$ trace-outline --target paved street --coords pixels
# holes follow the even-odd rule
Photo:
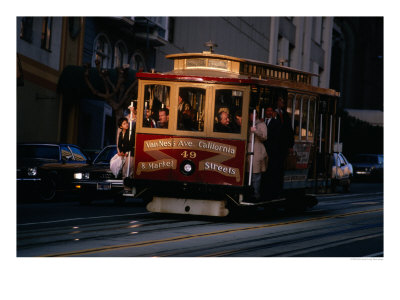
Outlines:
[[[350,194],[340,193],[320,196],[318,205],[306,212],[293,214],[280,210],[272,212],[259,209],[251,212],[247,217],[238,219],[224,219],[186,216],[164,215],[148,213],[140,200],[133,200],[121,205],[116,205],[110,200],[99,200],[88,206],[82,206],[72,199],[57,203],[23,203],[18,205],[17,256],[101,256],[138,257],[147,256],[198,257],[202,256],[219,257],[265,257],[269,256],[300,257],[383,257],[383,201],[382,184],[377,183],[371,184],[355,183]]]

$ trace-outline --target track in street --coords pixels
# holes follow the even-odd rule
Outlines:
[[[18,224],[17,235],[17,256],[101,256],[138,257],[209,257],[232,256],[240,257],[293,256],[301,257],[306,256],[326,257],[345,256],[349,257],[372,256],[383,256],[383,193],[339,195],[319,197],[320,203],[312,210],[297,214],[289,214],[279,210],[271,215],[259,210],[247,218],[236,220],[187,216],[161,215],[146,213],[100,216],[88,218],[62,219],[57,221]]]

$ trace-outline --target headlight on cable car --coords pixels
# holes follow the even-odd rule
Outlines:
[[[192,170],[192,166],[189,164],[185,164],[183,168],[184,168],[184,170],[186,173],[190,173]]]
[[[80,180],[83,179],[89,179],[89,173],[83,173],[79,172],[81,173],[74,173],[74,179]]]
[[[35,167],[31,167],[33,168],[28,168],[27,172],[28,176],[36,176],[37,174],[37,168]]]
[[[184,160],[181,164],[180,166],[180,170],[182,174],[188,176],[193,174],[195,170],[195,165],[192,161],[188,160]]]

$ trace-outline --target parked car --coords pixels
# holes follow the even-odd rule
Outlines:
[[[359,178],[383,180],[384,166],[383,154],[359,154],[354,157],[353,161],[355,178]]]
[[[331,185],[331,192],[335,192],[337,186],[342,186],[344,192],[348,192],[350,190],[350,186],[353,175],[353,167],[342,153],[334,153],[333,156],[332,168]]]
[[[91,165],[76,172],[75,171],[73,184],[76,191],[79,191],[80,204],[89,204],[94,198],[105,197],[112,197],[118,202],[123,201],[122,193],[123,191],[123,182],[121,173],[116,178],[110,169],[110,159],[117,153],[117,149],[116,145],[111,145],[105,147],[96,157]]]
[[[31,197],[33,193],[38,194],[41,200],[47,201],[51,201],[64,192],[72,191],[72,186],[73,174],[78,170],[88,165],[91,162],[81,148],[76,145],[70,144],[30,144],[17,144],[17,198],[27,196]]]

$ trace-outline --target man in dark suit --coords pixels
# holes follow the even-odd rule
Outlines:
[[[281,97],[279,97],[277,103],[277,107],[275,111],[276,113],[276,118],[280,123],[281,127],[279,143],[280,145],[280,151],[279,149],[280,154],[279,161],[280,163],[278,176],[279,180],[279,192],[280,194],[283,188],[284,178],[285,161],[289,153],[293,153],[294,139],[294,134],[292,126],[290,117],[286,110],[285,104],[285,100]]]
[[[264,177],[264,182],[263,186],[264,190],[264,194],[267,199],[273,199],[278,197],[281,189],[281,177],[280,177],[282,166],[281,141],[281,124],[278,120],[274,118],[274,112],[272,106],[266,108],[265,120],[264,120],[267,126],[267,139],[264,143],[268,156],[268,167]]]
[[[279,97],[278,99],[276,113],[277,113],[276,117],[279,122],[280,122],[282,127],[281,134],[281,149],[286,157],[289,152],[289,151],[293,151],[294,141],[294,134],[291,123],[291,119],[285,108],[285,102],[283,98]]]

